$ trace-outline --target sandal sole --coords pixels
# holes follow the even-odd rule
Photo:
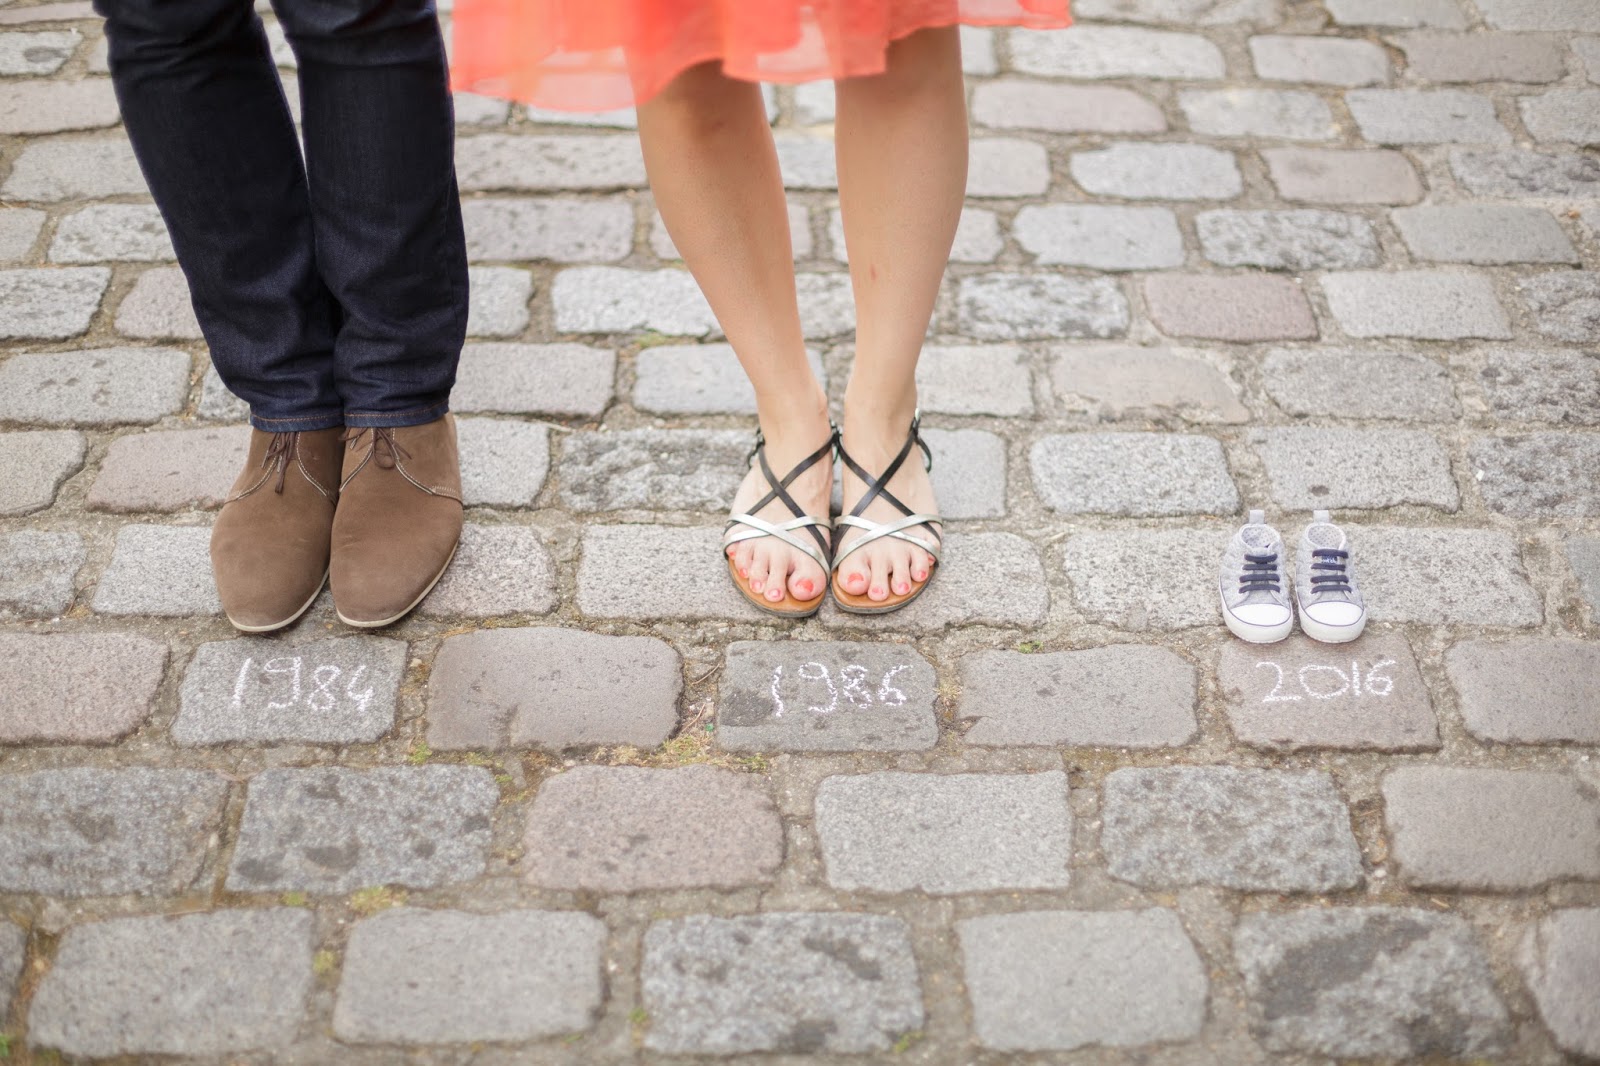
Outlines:
[[[835,580],[830,586],[836,604],[841,611],[851,614],[864,615],[878,615],[890,613],[901,609],[919,597],[932,582],[936,572],[936,568],[923,582],[914,585],[913,589],[902,598],[883,601],[873,601],[864,595],[855,595],[843,590]]]
[[[727,567],[734,586],[746,600],[758,609],[771,616],[789,619],[805,619],[813,616],[819,611],[827,593],[820,594],[813,600],[800,601],[795,599],[785,590],[785,597],[775,604],[753,593],[738,574],[731,558],[727,560]],[[789,609],[785,609],[785,605],[794,605]]]

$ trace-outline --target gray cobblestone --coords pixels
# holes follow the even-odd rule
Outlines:
[[[1541,333],[1558,340],[1579,343],[1600,342],[1600,272],[1580,271],[1556,271],[1522,278],[1516,285],[1534,319],[1535,328]]]
[[[59,222],[50,249],[50,260],[55,263],[70,264],[93,263],[108,261],[168,261],[176,257],[159,211],[152,205],[124,204],[101,204],[87,207],[68,215]]]
[[[978,1041],[988,1048],[1012,1051],[1068,1050],[1092,1044],[1121,1048],[1197,1037],[1205,1020],[1208,985],[1205,968],[1175,911],[1151,908],[1103,913],[1084,911],[1042,911],[984,915],[955,923]]]
[[[0,364],[0,419],[37,424],[106,425],[153,422],[182,408],[187,391],[191,367],[189,355],[178,350],[154,348],[106,348],[62,353],[21,353]]]
[[[960,660],[962,686],[955,717],[976,722],[964,735],[969,744],[984,746],[1030,745],[1076,747],[1155,748],[1185,745],[1197,735],[1195,668],[1169,649],[1139,645],[1115,645],[1107,647],[1047,654],[990,650],[974,653]]]
[[[1391,218],[1415,257],[1425,260],[1487,264],[1530,262],[1541,263],[1577,263],[1581,259],[1554,216],[1539,208],[1502,205],[1472,204],[1402,208],[1391,212]]]
[[[1480,639],[1459,643],[1446,654],[1446,668],[1458,695],[1462,717],[1473,734],[1487,740],[1508,743],[1547,743],[1569,741],[1584,744],[1600,744],[1600,715],[1596,715],[1591,697],[1600,685],[1600,647],[1581,642],[1532,638],[1502,642]]]
[[[453,563],[418,609],[423,616],[437,618],[467,617],[481,618],[548,613],[556,604],[555,566],[538,531],[522,526],[466,523]]]
[[[181,270],[176,267],[156,267],[140,274],[132,289],[124,296],[115,316],[115,329],[123,336],[140,339],[185,340],[201,340],[202,334],[194,313],[188,285]]]
[[[1072,12],[1079,18],[1185,25],[1216,26],[1236,24],[1274,25],[1283,17],[1279,0],[1081,0]]]
[[[816,132],[780,131],[773,135],[784,187],[791,190],[833,190],[837,188],[836,160],[831,139]]]
[[[245,422],[249,416],[249,405],[226,388],[214,366],[208,365],[202,378],[200,399],[197,405],[197,415],[202,419],[232,422]]]
[[[733,588],[720,546],[721,527],[671,527],[656,525],[588,525],[583,532],[581,559],[578,566],[576,603],[581,614],[594,618],[673,619],[755,619],[759,613]],[[659,567],[658,559],[674,559],[673,567]]]
[[[1514,149],[1452,149],[1449,156],[1451,169],[1457,180],[1469,191],[1479,195],[1511,198],[1532,197],[1560,199],[1571,198],[1600,198],[1600,160],[1580,153],[1559,153],[1537,152]]]
[[[603,1001],[602,957],[606,936],[605,924],[586,913],[522,910],[494,914],[402,908],[361,921],[351,933],[333,1017],[333,1030],[338,1039],[360,1043],[431,1044],[529,1040],[590,1028]]]
[[[1183,266],[1186,257],[1175,214],[1167,208],[1077,204],[1028,205],[1020,211],[1013,222],[1013,233],[1024,250],[1033,253],[1038,264],[1066,264],[1102,270],[1139,270]]]
[[[1060,771],[1026,774],[936,774],[887,771],[824,778],[817,790],[815,821],[829,885],[844,891],[917,892],[940,895],[982,891],[1064,888],[1068,884],[1072,829],[1066,774]]]
[[[658,1053],[732,1055],[764,1052],[815,1053],[887,1052],[909,1033],[920,1032],[925,1018],[909,927],[899,918],[871,914],[777,912],[726,918],[702,915],[653,922],[645,935],[641,980],[643,1008],[652,1022],[644,1037],[646,1047]]]
[[[1441,745],[1428,691],[1407,641],[1400,633],[1369,633],[1354,643],[1330,646],[1297,635],[1268,649],[1232,640],[1224,645],[1218,669],[1218,685],[1233,734],[1246,744],[1273,751],[1319,749],[1401,751],[1435,750]]]
[[[65,64],[82,40],[82,35],[75,30],[28,33],[12,32],[0,33],[0,76],[45,76],[55,73]]]
[[[1411,90],[1357,89],[1346,93],[1346,102],[1364,138],[1374,143],[1389,145],[1460,143],[1507,145],[1511,143],[1511,134],[1497,121],[1492,103],[1488,97],[1459,90]]]
[[[1391,67],[1387,54],[1380,46],[1369,41],[1324,37],[1263,35],[1249,38],[1249,47],[1257,76],[1264,80],[1324,84],[1350,88],[1388,83]]]
[[[1174,274],[1146,276],[1142,285],[1151,322],[1166,335],[1242,342],[1317,338],[1318,328],[1310,307],[1298,284],[1291,279],[1262,275],[1219,276],[1198,274]]]
[[[0,872],[0,892],[35,893],[72,898],[129,894],[177,895],[191,886],[200,872],[213,833],[219,828],[228,782],[220,775],[205,771],[138,768],[106,769],[80,767],[0,776],[0,844],[8,858]]]
[[[1423,888],[1500,891],[1533,888],[1558,879],[1600,880],[1600,802],[1577,779],[1565,773],[1409,765],[1392,770],[1383,778],[1382,789],[1393,860],[1405,885]]]
[[[1051,179],[1048,156],[1044,146],[1032,141],[1010,138],[987,137],[973,139],[970,143],[967,195],[971,197],[1033,197],[1043,195],[1049,187]]]
[[[1346,527],[1361,561],[1361,581],[1371,617],[1377,621],[1504,626],[1537,625],[1543,615],[1540,601],[1530,586],[1514,541],[1504,533],[1487,529],[1359,528]]]
[[[108,78],[77,79],[8,80],[4,98],[0,100],[0,135],[36,134],[95,129],[115,125],[119,119],[119,110]]]
[[[723,512],[729,509],[734,493],[748,467],[750,435],[742,430],[675,430],[641,429],[618,431],[582,431],[565,437],[560,468],[562,503],[577,512],[641,509]]]
[[[976,124],[999,129],[1028,129],[1055,132],[1113,133],[1165,132],[1168,124],[1159,106],[1137,92],[1120,87],[1067,85],[1024,79],[1003,79],[979,84],[973,91],[971,113]]]
[[[304,891],[322,893],[347,893],[363,887],[390,884],[422,889],[473,880],[484,872],[490,840],[490,821],[500,793],[484,767],[434,765],[360,770],[337,767],[263,770],[250,780],[238,841],[225,886],[233,892]]]
[[[250,430],[242,425],[222,428],[162,431],[124,435],[113,441],[85,501],[90,508],[118,512],[169,511],[220,506],[247,457]]]
[[[674,414],[756,414],[754,391],[730,344],[715,344],[655,346],[640,351],[635,359],[634,405],[642,410]],[[819,352],[808,348],[807,357],[814,374],[825,384],[826,380]]]
[[[499,100],[464,92],[455,92],[453,98],[456,127],[485,126],[502,126],[510,115],[510,103],[505,100]]]
[[[941,515],[947,519],[992,518],[1006,514],[1006,442],[998,435],[982,430],[950,430],[923,428],[922,433],[932,454],[933,466],[930,475]]]
[[[1201,35],[1111,26],[1095,26],[1080,23],[1064,31],[1041,31],[1013,30],[1009,35],[1012,67],[1018,72],[1049,77],[1088,78],[1144,78],[1194,80],[1218,80],[1226,75],[1225,59],[1216,45]]]
[[[1108,514],[1137,517],[1168,516],[1186,514],[1233,514],[1240,503],[1220,444],[1211,437],[1165,433],[1079,433],[1044,437],[1031,448],[1030,461],[1034,482],[1045,506],[1060,514]]]
[[[0,534],[0,558],[6,559],[7,567],[0,574],[0,619],[23,618],[49,618],[59,616],[71,606],[74,596],[75,576],[86,560],[87,554],[82,538],[77,533],[45,532],[24,529]]]
[[[510,191],[594,190],[642,187],[646,184],[643,160],[636,136],[533,136],[498,134],[481,134],[459,138],[456,145],[456,167],[460,186],[463,192]]]
[[[1249,419],[1249,411],[1240,401],[1226,375],[1207,362],[1203,353],[1182,349],[1132,347],[1112,344],[1055,347],[1051,353],[1051,377],[1058,400],[1070,411],[1086,411],[1099,420],[1162,418],[1174,414],[1185,421],[1200,423],[1239,423]]]
[[[1353,338],[1402,337],[1437,340],[1472,338],[1505,339],[1511,336],[1510,326],[1488,277],[1476,273],[1419,270],[1398,272],[1361,271],[1326,275],[1320,280],[1331,310],[1341,329]]]
[[[569,343],[547,344],[476,343],[464,345],[451,405],[457,412],[595,417],[607,409],[612,399],[616,369],[615,351]]]
[[[637,129],[637,110],[631,107],[599,112],[579,112],[537,108],[530,106],[524,109],[528,119],[537,124],[625,129]]]
[[[1587,598],[1592,614],[1600,618],[1600,537],[1590,537],[1576,535],[1567,537],[1565,544],[1568,561],[1578,581],[1583,596]]]
[[[1244,976],[1252,1031],[1270,1050],[1348,1057],[1409,1059],[1439,1055],[1460,1059],[1503,1052],[1512,1034],[1509,1016],[1497,993],[1488,960],[1469,924],[1457,915],[1397,907],[1351,907],[1248,914],[1241,919],[1234,937],[1235,958]]]
[[[1431,82],[1462,83],[1505,81],[1531,83],[1545,83],[1560,80],[1565,71],[1561,38],[1554,35],[1495,33],[1449,34],[1422,32],[1402,35],[1395,41],[1406,56],[1408,73],[1418,79]]]
[[[1473,0],[1489,25],[1499,29],[1526,31],[1563,31],[1600,32],[1600,11],[1596,11],[1586,0]]]
[[[40,985],[29,1011],[29,1042],[36,1047],[54,1048],[73,1056],[97,1057],[146,1054],[205,1055],[273,1048],[302,1025],[312,984],[312,914],[292,907],[114,919],[78,926],[66,932],[51,968]]]
[[[1461,503],[1446,450],[1430,432],[1395,428],[1344,429],[1309,427],[1274,427],[1251,431],[1250,442],[1264,462],[1274,501],[1284,508],[1302,511],[1318,508],[1380,508],[1409,504],[1456,511]]]
[[[1199,533],[1189,530],[1135,530],[1129,531],[1080,533],[1070,538],[1061,551],[1058,567],[1070,579],[1079,611],[1092,622],[1134,631],[1179,629],[1220,623],[1216,581],[1217,563],[1229,535],[1220,530]]]
[[[30,142],[25,145],[0,190],[6,199],[28,202],[55,202],[123,195],[144,195],[148,191],[130,145],[124,137],[111,138],[55,138]]]
[[[916,751],[933,747],[939,736],[934,707],[938,684],[932,666],[909,644],[855,642],[741,641],[729,646],[718,691],[717,743],[724,749],[767,751]]]
[[[554,627],[482,630],[450,637],[442,643],[429,675],[428,743],[437,750],[500,749],[534,747],[558,749],[606,744],[629,744],[648,749],[665,741],[678,722],[677,701],[682,689],[681,660],[669,644],[650,637],[612,636]]]
[[[1244,187],[1233,153],[1206,146],[1185,144],[1151,144],[1123,142],[1099,150],[1074,152],[1069,159],[1071,177],[1090,194],[1135,199],[1201,200],[1227,200],[1239,196]]]
[[[1320,892],[1356,887],[1362,881],[1360,854],[1350,828],[1349,814],[1331,779],[1326,773],[1232,768],[1228,765],[1117,769],[1105,777],[1101,841],[1111,876],[1153,889],[1210,884],[1241,891]]]
[[[42,211],[18,207],[6,207],[0,210],[0,264],[17,264],[28,258],[48,216]]]
[[[1480,493],[1488,507],[1500,513],[1525,518],[1588,518],[1600,516],[1600,488],[1591,474],[1600,462],[1600,435],[1542,432],[1523,436],[1482,438],[1474,443],[1469,452]]]
[[[1411,162],[1402,153],[1386,150],[1353,150],[1306,148],[1264,148],[1259,152],[1268,166],[1271,179],[1284,199],[1299,202],[1345,204],[1404,204],[1419,201],[1423,194],[1422,184]]]
[[[0,743],[18,743],[36,740],[88,743],[112,740],[135,730],[150,714],[167,665],[168,651],[165,643],[128,633],[80,633],[64,634],[0,633],[0,655],[7,664],[7,698],[0,706]]]
[[[997,344],[993,345],[929,345],[924,348],[917,366],[916,381],[920,407],[924,412],[957,415],[1029,416],[1034,410],[1030,372],[1026,353],[1017,345]]]
[[[8,920],[0,924],[0,1004],[8,1009],[12,997],[17,989],[24,965],[27,942],[27,934],[21,927]]]
[[[587,765],[545,779],[529,813],[524,847],[526,875],[533,886],[612,893],[700,887],[728,888],[770,882],[783,859],[783,826],[770,795],[758,777],[700,764],[676,769]]]
[[[485,506],[520,508],[532,507],[545,482],[550,463],[548,428],[542,425],[502,419],[468,418],[456,422],[460,450],[463,500],[466,507]]]
[[[1594,426],[1600,424],[1600,358],[1584,353],[1556,351],[1531,351],[1516,349],[1495,349],[1488,353],[1477,378],[1491,409],[1497,418],[1509,421],[1534,421]]]
[[[1600,37],[1570,37],[1568,41],[1574,53],[1584,66],[1589,82],[1600,83]]]
[[[1301,350],[1279,349],[1268,352],[1263,362],[1263,383],[1267,394],[1287,415],[1384,419],[1439,422],[1450,421],[1460,416],[1448,373],[1442,365],[1422,355],[1400,352],[1327,347]]]
[[[1600,1057],[1600,1018],[1589,995],[1595,973],[1600,971],[1600,908],[1566,908],[1544,917],[1527,933],[1520,951],[1521,967],[1540,1014],[1561,1047],[1578,1055]]]
[[[102,575],[92,601],[92,609],[100,614],[172,616],[213,615],[221,612],[209,560],[210,527],[140,525],[123,526],[117,533],[112,561]]]
[[[82,467],[85,451],[83,434],[65,430],[0,433],[0,515],[17,515],[31,513],[51,506],[62,483]]]
[[[1195,223],[1204,254],[1210,261],[1226,266],[1252,266],[1294,271],[1378,266],[1382,259],[1378,241],[1371,223],[1359,215],[1315,210],[1270,211],[1212,210],[1197,214]]]
[[[1406,28],[1427,27],[1456,30],[1465,30],[1469,24],[1458,0],[1326,0],[1326,7],[1336,24],[1346,25]]]
[[[914,603],[892,615],[875,618],[851,616],[850,624],[893,632],[936,632],[951,626],[972,625],[1015,626],[1038,626],[1047,618],[1050,598],[1036,549],[1027,541],[1011,533],[947,533],[938,580]],[[830,604],[825,606],[821,617],[824,625],[844,625],[843,615]]]
[[[964,74],[983,77],[995,75],[1000,71],[995,46],[996,29],[962,24],[959,29]]]
[[[110,270],[100,267],[0,270],[0,339],[64,339],[78,335],[87,330],[110,280]]]
[[[1308,92],[1258,89],[1230,89],[1226,90],[1186,90],[1179,93],[1178,101],[1193,131],[1213,136],[1278,138],[1294,140],[1327,141],[1336,137],[1330,110],[1320,97]]]
[[[290,642],[246,637],[200,645],[184,674],[177,716],[171,730],[173,741],[181,745],[284,742],[316,744],[344,744],[373,742],[393,728],[398,690],[405,670],[406,646],[400,641],[374,637],[349,637]]]
[[[1044,338],[1077,337],[1109,337],[1126,333],[1129,321],[1128,303],[1114,282],[1106,278],[1075,278],[1049,274],[1026,274],[997,272],[963,278],[959,285],[957,301],[961,333],[976,339],[1005,341]]]
[[[1600,144],[1600,118],[1596,118],[1596,109],[1600,107],[1600,89],[1555,89],[1538,96],[1520,97],[1518,104],[1524,124],[1536,140],[1547,142],[1568,142],[1588,146]]]
[[[670,335],[704,336],[717,329],[716,319],[690,274],[685,270],[639,271],[608,267],[574,267],[557,274],[553,287],[557,330],[568,332],[609,333],[649,330]]]
[[[526,328],[530,319],[528,304],[533,292],[533,278],[529,272],[517,268],[473,266],[469,268],[470,293],[467,335],[474,337],[506,337],[518,335]]]
[[[626,257],[632,249],[634,225],[632,206],[626,200],[521,199],[469,199],[461,203],[469,256],[474,260],[515,261],[543,260],[555,262],[613,262]]]

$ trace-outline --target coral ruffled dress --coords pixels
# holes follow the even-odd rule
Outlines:
[[[700,63],[720,59],[724,73],[745,80],[795,82],[882,73],[889,43],[923,28],[959,24],[1058,28],[1069,24],[1068,0],[457,0],[454,10],[453,88],[514,99],[551,109],[604,112],[647,101],[683,70]]]

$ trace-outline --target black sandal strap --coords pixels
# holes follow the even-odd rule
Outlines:
[[[830,457],[838,447],[838,431],[835,427],[828,440],[817,450],[794,467],[781,480],[776,476],[766,459],[764,435],[758,431],[756,444],[749,456],[758,460],[762,474],[773,488],[759,501],[746,509],[746,513],[754,515],[776,500],[784,503],[796,518],[808,517],[808,513],[793,498],[787,491],[789,485],[825,457]],[[825,554],[831,554],[831,544],[816,526],[806,526]]]
[[[843,446],[841,433],[837,445],[838,455],[847,468],[867,486],[867,490],[850,513],[851,517],[862,518],[868,506],[876,499],[881,497],[908,517],[918,513],[887,490],[887,485],[909,456],[914,447],[920,447],[924,455],[925,470],[931,471],[933,460],[930,449],[920,434],[920,411],[913,419],[905,442],[899,452],[883,473],[875,478],[850,456]],[[942,543],[941,533],[927,523],[923,523],[936,540]],[[839,530],[835,530],[835,551],[839,537]]]

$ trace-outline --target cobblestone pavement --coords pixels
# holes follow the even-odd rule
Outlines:
[[[751,395],[653,212],[629,114],[577,119],[462,98],[459,162],[475,271],[471,334],[457,393],[470,510],[457,565],[413,620],[373,636],[340,628],[326,600],[282,639],[240,638],[220,618],[206,560],[207,526],[245,447],[239,409],[210,371],[169,245],[118,127],[99,28],[86,2],[0,3],[0,971],[0,1048],[50,1058],[191,1056],[213,1063],[615,1063],[719,1055],[928,1063],[1317,1063],[1370,1056],[1554,1064],[1600,1051],[1600,157],[1600,5],[1593,0],[1079,0],[1080,26],[1064,33],[966,32],[974,137],[970,200],[921,375],[950,555],[931,593],[902,615],[775,624],[732,592],[714,546],[751,430]],[[1329,507],[1352,530],[1375,621],[1357,645],[1247,647],[1225,635],[1210,582],[1224,538],[1250,505],[1265,507],[1293,542],[1313,507]],[[805,322],[836,399],[848,372],[851,311],[837,218],[827,85],[770,94],[791,204]]]

